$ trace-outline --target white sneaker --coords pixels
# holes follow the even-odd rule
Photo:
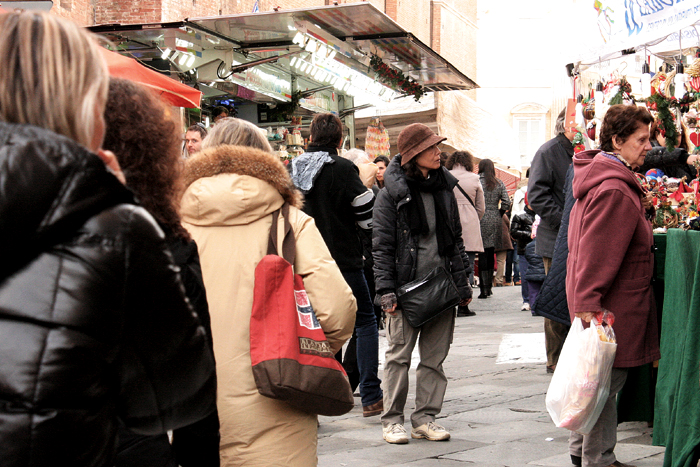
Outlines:
[[[391,444],[406,444],[409,442],[407,432],[403,425],[395,423],[383,428],[383,439],[387,442]]]
[[[418,427],[413,428],[411,434],[412,438],[417,439],[427,439],[431,441],[441,441],[450,439],[450,434],[445,428],[440,425],[436,423],[431,421]]]
[[[529,311],[531,310],[530,305],[529,303],[523,303],[522,308],[521,306],[521,311]]]

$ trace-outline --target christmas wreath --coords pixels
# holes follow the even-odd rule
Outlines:
[[[376,79],[402,92],[407,95],[412,95],[417,102],[426,92],[420,84],[411,78],[405,75],[399,70],[393,68],[385,64],[376,54],[372,54],[370,62],[370,66],[375,73]]]

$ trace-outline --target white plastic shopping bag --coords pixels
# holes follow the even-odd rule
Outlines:
[[[608,398],[610,385],[612,366],[614,362],[617,344],[611,325],[614,320],[612,313],[606,311],[601,321],[609,325],[603,326],[593,319],[589,328],[585,330],[580,318],[575,318],[565,342],[546,395],[546,407],[555,425],[584,435],[589,433],[597,421]]]

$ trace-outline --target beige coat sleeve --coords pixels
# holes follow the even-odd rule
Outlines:
[[[302,276],[309,300],[322,327],[333,352],[336,353],[351,336],[353,332],[357,307],[355,298],[332,257],[325,243],[312,218],[292,206],[290,210],[290,222],[295,233],[296,243],[296,257],[294,267],[296,273]]]

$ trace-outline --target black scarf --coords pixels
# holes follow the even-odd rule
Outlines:
[[[439,192],[449,189],[444,172],[441,168],[429,171],[429,178],[414,179],[410,177],[406,177],[412,200],[407,206],[411,233],[415,236],[428,234],[429,227],[423,202],[421,192],[433,194],[436,218],[436,234],[439,254],[444,257],[454,255],[455,236],[448,214],[448,208],[445,204],[445,197]]]

